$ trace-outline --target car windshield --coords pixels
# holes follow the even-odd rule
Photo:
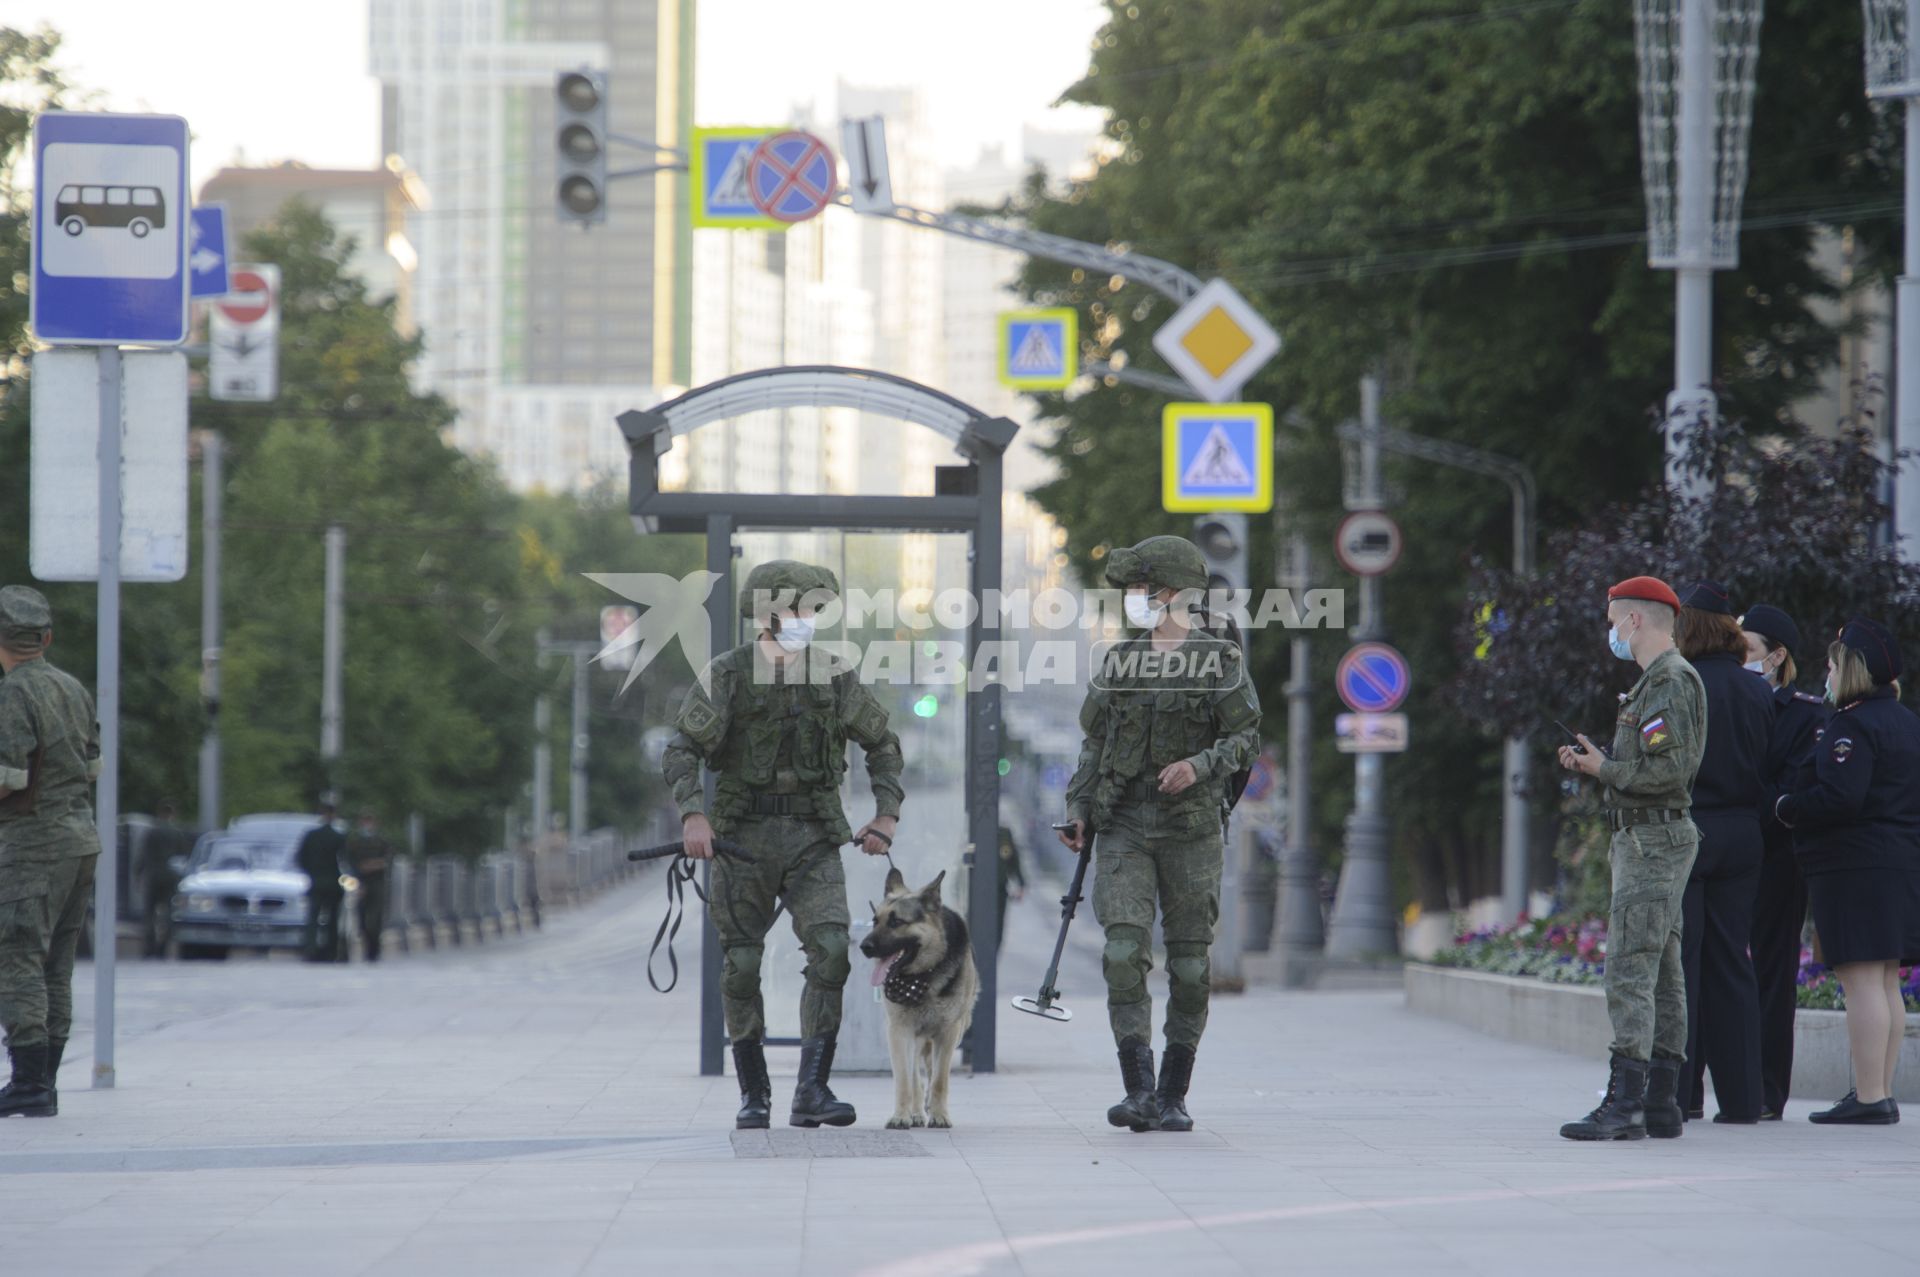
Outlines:
[[[297,841],[246,834],[226,834],[204,838],[195,851],[189,867],[190,872],[246,870],[290,870],[294,868]]]

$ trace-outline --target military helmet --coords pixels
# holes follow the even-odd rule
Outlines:
[[[817,603],[822,592],[838,599],[840,588],[836,575],[828,569],[791,560],[772,560],[755,566],[749,573],[739,598],[739,613],[744,618],[765,620],[770,602],[792,608],[809,595],[814,595]]]
[[[1115,548],[1106,556],[1105,577],[1109,584],[1121,588],[1144,585],[1152,589],[1208,589],[1209,575],[1202,551],[1192,542],[1179,536],[1162,535],[1148,538],[1129,548]]]

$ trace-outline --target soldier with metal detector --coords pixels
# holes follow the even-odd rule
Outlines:
[[[747,849],[753,859],[722,858],[713,862],[710,913],[723,947],[723,1006],[743,1102],[735,1126],[754,1130],[770,1124],[771,1090],[764,1055],[765,1018],[759,981],[764,941],[783,903],[807,958],[801,1005],[802,1056],[789,1124],[806,1127],[852,1125],[857,1114],[828,1087],[849,968],[849,914],[839,846],[852,839],[870,856],[889,852],[902,797],[902,752],[885,710],[846,664],[811,646],[814,612],[839,595],[838,579],[825,568],[777,559],[753,568],[741,593],[740,612],[761,626],[754,641],[721,654],[708,665],[708,688],[690,688],[663,759],[663,773],[682,815],[685,854],[692,859],[713,859],[716,831]],[[864,748],[877,814],[853,836],[839,803],[849,739]],[[702,762],[718,775],[710,821],[701,780]]]
[[[1210,582],[1200,548],[1182,537],[1158,536],[1108,554],[1106,581],[1124,590],[1126,620],[1143,632],[1101,654],[1079,719],[1086,738],[1066,798],[1071,827],[1060,831],[1060,840],[1077,853],[1087,852],[1093,829],[1098,829],[1095,913],[1107,933],[1102,966],[1126,1097],[1107,1111],[1109,1123],[1135,1130],[1190,1131],[1194,1123],[1184,1107],[1195,1054],[1206,1023],[1210,990],[1210,949],[1219,915],[1224,852],[1223,818],[1236,795],[1229,788],[1258,755],[1260,708],[1238,641],[1201,629],[1197,606]],[[1151,1047],[1152,1007],[1147,986],[1156,903],[1165,936],[1169,985],[1165,1055],[1156,1084]]]

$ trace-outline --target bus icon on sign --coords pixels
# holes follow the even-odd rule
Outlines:
[[[62,186],[56,198],[55,221],[69,236],[78,237],[91,228],[123,228],[136,238],[145,238],[152,230],[167,226],[165,200],[159,188],[154,186],[84,185]]]

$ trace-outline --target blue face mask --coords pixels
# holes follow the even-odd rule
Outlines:
[[[1633,653],[1629,643],[1625,638],[1621,637],[1616,626],[1610,626],[1608,641],[1608,646],[1613,655],[1622,660],[1634,660]]]

